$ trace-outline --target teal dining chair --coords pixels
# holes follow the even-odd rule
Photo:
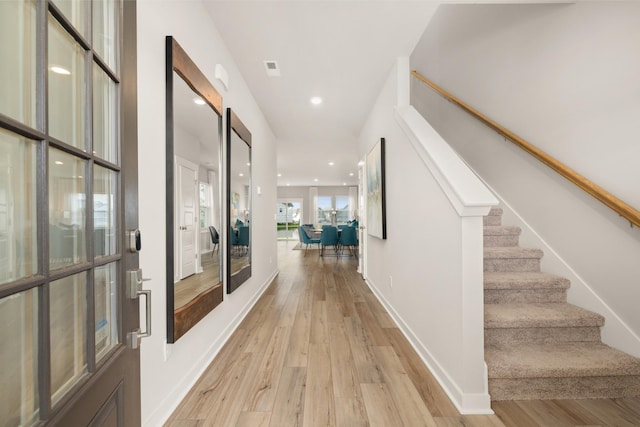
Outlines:
[[[335,251],[335,255],[339,255],[339,245],[338,232],[336,227],[332,226],[323,226],[321,237],[321,251],[320,256],[324,256],[324,251],[325,247],[329,246],[333,246]]]

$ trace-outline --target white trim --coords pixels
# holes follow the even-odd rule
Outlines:
[[[150,414],[148,418],[142,422],[142,426],[159,426],[164,424],[182,401],[190,390],[204,373],[214,359],[256,303],[279,273],[277,268],[272,275],[259,287],[257,291],[225,329],[212,343],[199,359],[192,364],[190,369],[186,370],[182,375],[182,380],[174,385],[174,386],[165,396],[163,400],[156,405],[156,410]]]
[[[446,142],[412,106],[394,108],[396,120],[421,158],[443,190],[449,200],[460,216],[483,216],[488,214],[490,207],[498,204],[498,200],[487,187],[471,170],[468,166]]]

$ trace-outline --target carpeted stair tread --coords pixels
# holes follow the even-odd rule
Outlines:
[[[562,344],[541,344],[533,345],[521,344],[513,347],[487,346],[485,350],[485,358],[490,379],[507,378],[554,378],[618,376],[629,375],[636,376],[640,375],[640,359],[634,357],[603,344],[585,343],[564,343]]]
[[[488,226],[497,226],[501,225],[503,211],[499,208],[492,208],[488,214],[488,215],[484,216],[483,219],[483,225]]]
[[[567,291],[570,280],[540,271],[543,251],[519,247],[520,227],[502,226],[502,209],[494,208],[483,219],[485,326],[485,356],[489,377],[489,391],[492,400],[615,398],[640,396],[640,359],[614,349],[601,342],[600,329],[604,322],[603,316],[567,303]]]
[[[570,281],[565,278],[551,274],[542,272],[484,272],[484,288],[487,289],[553,289],[557,288],[562,289],[568,289],[570,286]]]
[[[484,316],[485,328],[544,328],[573,327],[600,326],[604,325],[604,317],[598,314],[567,303],[555,303],[523,304],[514,303],[510,304],[485,304],[485,311]]]
[[[543,251],[539,249],[515,247],[484,247],[484,259],[526,259],[535,258],[539,259],[543,257]]]
[[[522,230],[518,227],[510,226],[484,226],[484,232],[483,230],[485,236],[503,236],[520,235]]]

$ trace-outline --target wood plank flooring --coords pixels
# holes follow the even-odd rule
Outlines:
[[[320,258],[317,251],[307,252],[292,249],[296,242],[278,242],[280,273],[167,422],[165,426],[283,427],[288,426],[405,426],[462,427],[537,426],[640,426],[640,399],[619,399],[576,401],[536,401],[494,402],[495,415],[479,416],[461,416],[357,272],[354,258]]]

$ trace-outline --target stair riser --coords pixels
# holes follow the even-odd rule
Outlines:
[[[540,259],[536,258],[484,258],[484,272],[540,272]]]
[[[490,215],[488,216],[484,216],[483,219],[483,225],[486,226],[500,226],[502,221],[502,217],[498,215]]]
[[[575,342],[590,342],[599,343],[601,338],[599,327],[567,327],[563,328],[485,328],[485,345],[514,345],[526,343],[553,344]]]
[[[484,247],[513,247],[518,246],[519,240],[519,235],[497,235],[489,236],[485,235],[483,241],[484,243]]]
[[[574,399],[615,398],[636,397],[640,396],[640,376],[610,376],[608,377],[583,377],[561,378],[536,378],[514,379],[489,379],[489,392],[492,400]]]
[[[566,289],[484,289],[484,300],[485,304],[512,303],[562,303],[566,302],[567,294]]]

